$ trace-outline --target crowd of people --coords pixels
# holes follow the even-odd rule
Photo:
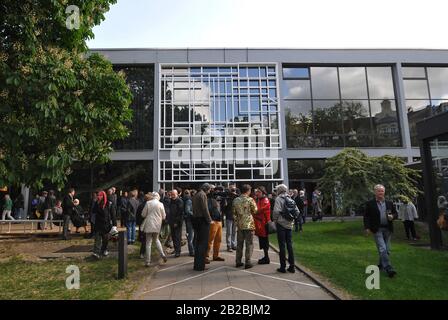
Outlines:
[[[53,220],[63,221],[63,239],[70,239],[70,224],[75,225],[77,234],[82,227],[87,236],[94,239],[93,256],[98,259],[109,254],[108,249],[108,241],[118,234],[117,221],[126,229],[128,246],[140,241],[140,257],[145,260],[146,267],[151,264],[151,249],[154,244],[162,259],[167,262],[167,248],[172,248],[175,259],[181,255],[183,234],[184,229],[189,256],[194,257],[194,270],[203,271],[213,261],[225,261],[219,251],[224,240],[228,252],[236,251],[235,267],[253,268],[252,260],[254,235],[258,237],[259,246],[264,254],[257,264],[270,264],[269,249],[269,234],[276,232],[279,246],[280,267],[276,270],[282,273],[295,272],[292,239],[293,231],[301,232],[307,219],[308,212],[312,211],[312,221],[322,220],[322,193],[317,189],[312,193],[311,202],[307,200],[306,190],[289,189],[285,184],[279,184],[270,195],[264,186],[254,188],[246,183],[239,189],[234,184],[226,188],[205,183],[197,190],[176,188],[145,193],[137,190],[123,191],[118,196],[115,187],[94,191],[85,211],[80,202],[75,196],[75,190],[71,187],[61,200],[57,198],[53,190],[42,192],[31,201],[31,218],[43,220],[39,227],[43,229],[53,228]],[[381,184],[374,188],[375,198],[364,205],[364,226],[368,234],[373,234],[380,258],[379,267],[384,270],[392,277],[396,274],[390,262],[390,238],[393,231],[392,221],[398,218],[403,221],[407,238],[415,241],[419,238],[415,231],[414,220],[418,219],[417,210],[409,198],[401,196],[398,212],[393,202],[384,200],[385,188]],[[26,219],[23,196],[19,195],[14,202],[7,193],[3,202],[2,220]],[[223,239],[223,227],[227,236]],[[90,233],[86,229],[90,223]]]

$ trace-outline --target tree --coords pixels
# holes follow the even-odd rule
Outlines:
[[[326,160],[324,176],[319,181],[319,187],[326,196],[332,198],[333,202],[340,201],[340,206],[337,206],[336,214],[341,215],[345,213],[345,209],[353,209],[357,208],[373,196],[373,189],[376,184],[382,184],[386,187],[387,198],[396,199],[401,195],[411,199],[416,197],[419,192],[417,185],[418,171],[405,167],[403,160],[398,157],[387,155],[379,157],[369,157],[358,149],[352,148],[346,148],[335,156]]]
[[[104,14],[116,0],[81,0],[71,1],[69,5],[77,5],[80,10],[80,22],[79,29],[68,29],[66,25],[68,0],[41,1],[35,0],[13,1],[9,0],[0,4],[0,170],[0,185],[18,185],[22,184],[39,189],[47,182],[63,187],[72,164],[76,161],[96,162],[101,163],[108,161],[112,142],[127,136],[129,132],[124,124],[132,118],[132,112],[129,107],[132,96],[123,75],[113,71],[111,63],[99,55],[87,53],[86,40],[93,37],[92,28],[104,19]]]

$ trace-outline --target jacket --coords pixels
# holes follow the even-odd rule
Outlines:
[[[410,202],[406,204],[404,204],[404,203],[400,205],[399,210],[398,217],[400,220],[407,221],[413,221],[416,219],[418,219],[418,216],[416,208],[414,204]]]
[[[257,205],[257,212],[254,216],[255,230],[255,234],[260,237],[267,237],[268,235],[266,228],[266,224],[270,221],[271,217],[270,203],[268,197],[264,197],[260,199],[257,199],[256,203]]]
[[[170,210],[170,214],[168,218],[168,223],[172,225],[177,224],[181,224],[183,220],[184,214],[184,205],[183,200],[179,197],[178,196],[175,200],[171,199],[170,198],[169,206]]]
[[[189,219],[192,217],[193,213],[192,200],[190,196],[186,196],[183,198],[184,204],[184,217],[185,219]]]
[[[202,190],[198,191],[192,200],[193,208],[193,217],[196,219],[203,219],[207,224],[211,224],[211,219],[210,214],[208,208],[207,197],[206,193]]]
[[[5,202],[3,206],[3,210],[11,211],[13,206],[13,203],[11,199],[7,199],[6,201],[5,199]]]
[[[160,233],[162,222],[166,217],[166,213],[163,205],[158,199],[154,199],[147,202],[146,203],[142,211],[142,218],[144,219],[140,227],[140,230],[145,233]]]
[[[376,233],[379,229],[381,224],[380,221],[380,212],[378,208],[376,198],[366,202],[364,210],[364,228],[369,229],[372,233]],[[391,201],[385,201],[386,205],[386,211],[390,210],[395,219],[397,219],[398,215],[395,207]],[[389,231],[393,232],[393,221],[388,221],[388,226]]]
[[[254,199],[246,195],[242,195],[235,199],[234,199],[232,208],[233,216],[236,225],[239,230],[255,230],[254,217],[253,217],[257,212],[257,207]]]
[[[102,208],[96,201],[92,210],[95,215],[95,232],[99,232],[100,234],[104,234],[109,232],[111,230],[112,226],[116,226],[117,225],[116,221],[115,210],[113,210],[113,207],[109,201],[105,208]]]
[[[219,203],[216,199],[210,198],[208,198],[208,206],[212,221],[221,222],[222,220],[221,211]]]
[[[140,203],[139,202],[136,198],[130,198],[128,202],[127,209],[125,216],[126,223],[127,222],[135,222],[136,220],[137,210]],[[111,204],[113,207],[112,201]]]
[[[294,220],[290,221],[284,218],[281,214],[284,208],[285,203],[285,199],[284,199],[287,195],[286,193],[282,193],[276,197],[273,212],[273,221],[285,228],[288,229],[292,230],[292,229],[294,225]]]
[[[74,208],[73,200],[72,196],[70,194],[66,194],[63,199],[62,205],[63,211],[63,215],[65,215],[72,216],[73,212],[73,206]]]

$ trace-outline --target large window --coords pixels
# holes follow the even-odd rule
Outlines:
[[[411,137],[412,146],[418,146],[416,123],[421,120],[438,113],[448,111],[448,67],[402,67],[407,111]]]
[[[159,177],[161,182],[206,180],[215,181],[270,180],[280,178],[278,151],[280,147],[279,131],[277,73],[275,65],[237,65],[199,66],[163,66],[161,72],[160,133],[160,151],[170,151],[169,159],[165,159],[160,162],[161,171]]]
[[[133,117],[132,122],[126,124],[130,130],[130,134],[126,139],[114,142],[114,149],[119,150],[148,150],[153,149],[154,123],[154,66],[119,66],[117,65],[113,68],[118,71],[123,71],[126,76],[126,81],[133,95],[133,100],[130,107],[133,111]]]
[[[345,67],[325,66],[307,67],[301,66],[283,65],[283,85],[282,92],[285,111],[287,142],[288,148],[309,148],[318,147],[323,148],[346,147],[394,147],[401,146],[400,128],[398,119],[391,67],[377,66],[368,67],[362,66],[357,67],[349,66]]]

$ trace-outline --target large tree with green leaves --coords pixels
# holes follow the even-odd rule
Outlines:
[[[373,196],[373,187],[377,184],[383,184],[386,189],[387,198],[396,199],[401,195],[413,199],[419,192],[417,185],[417,180],[419,176],[418,171],[406,167],[404,161],[398,157],[387,155],[379,157],[369,157],[360,150],[353,148],[346,148],[335,156],[326,160],[324,176],[319,181],[319,187],[327,198],[331,198],[336,208],[335,213],[339,215],[343,214],[347,208],[356,209],[367,200]]]
[[[131,120],[132,112],[129,107],[132,97],[123,75],[113,71],[111,63],[99,55],[88,55],[86,40],[93,37],[92,28],[104,19],[104,14],[116,0],[57,0],[46,1],[32,0],[15,1],[7,0],[0,3],[0,185],[17,185],[21,184],[40,189],[46,181],[62,187],[74,161],[105,162],[112,150],[111,143],[128,135],[125,123]],[[79,7],[79,28],[68,28],[67,24],[71,11],[67,15],[66,10],[70,4]]]

